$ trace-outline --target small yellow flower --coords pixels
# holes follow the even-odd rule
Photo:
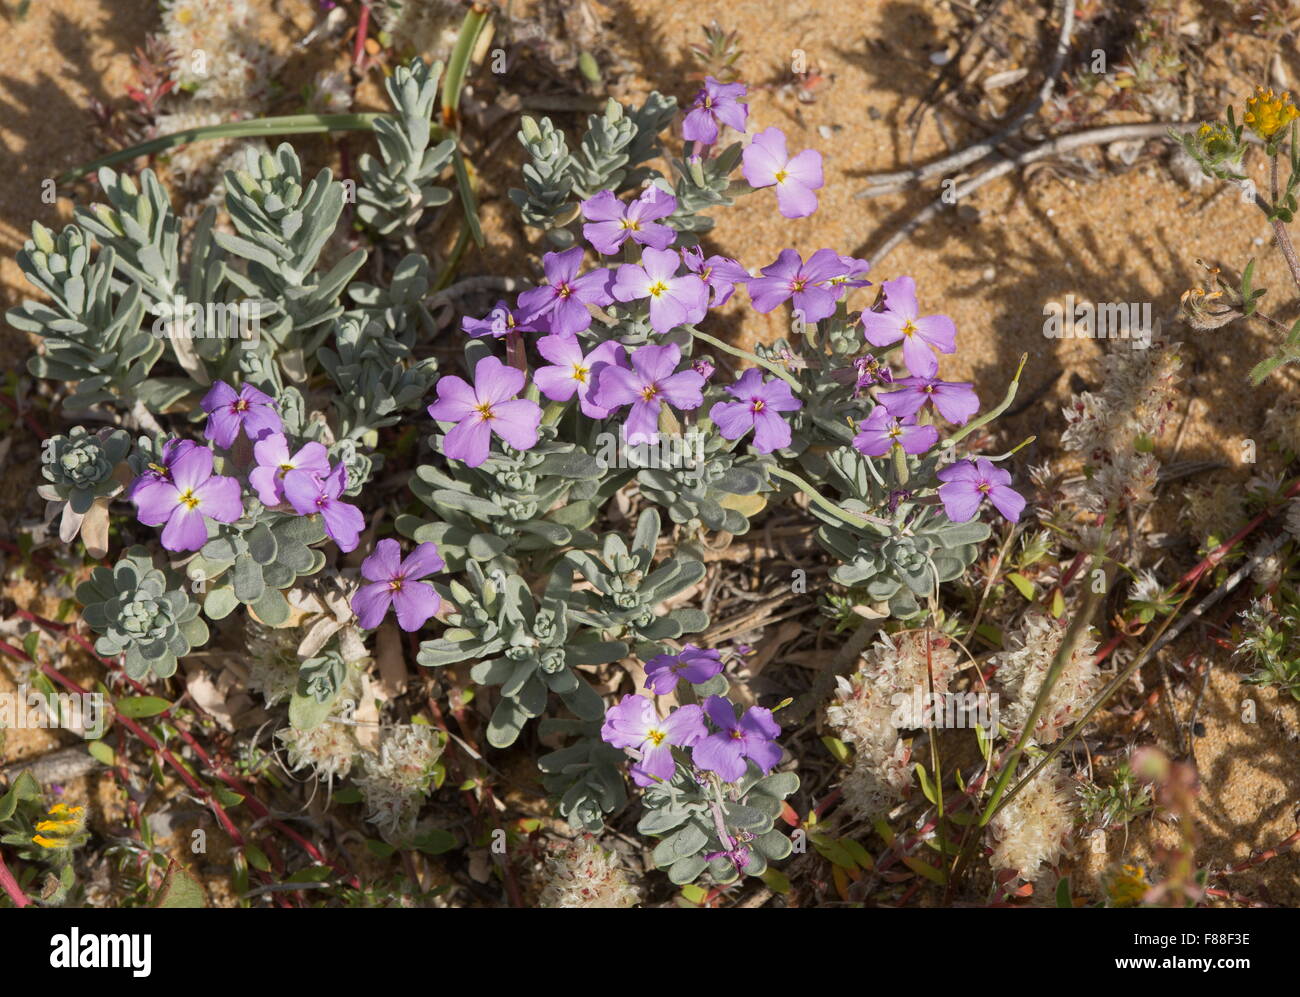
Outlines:
[[[1109,883],[1108,892],[1112,905],[1116,907],[1133,907],[1138,905],[1150,887],[1142,867],[1134,864],[1124,864]]]
[[[1289,92],[1284,91],[1279,95],[1275,95],[1274,90],[1257,87],[1255,95],[1247,100],[1244,121],[1262,139],[1269,140],[1299,116],[1300,112],[1293,104]]]
[[[59,838],[55,839],[48,838],[40,834],[36,834],[31,841],[43,848],[50,849],[60,849],[67,848],[70,843],[68,839]]]
[[[61,849],[71,847],[84,826],[84,808],[80,806],[71,806],[65,803],[56,803],[49,808],[46,818],[35,825],[35,829],[38,833],[32,838],[32,842],[45,849]]]

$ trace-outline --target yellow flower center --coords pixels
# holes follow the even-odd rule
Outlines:
[[[789,175],[786,170],[781,170],[776,172],[774,176],[775,180],[778,184],[785,182]]]
[[[191,509],[195,508],[201,503],[189,488],[179,496],[179,503],[185,505]]]
[[[572,365],[572,376],[574,380],[585,385],[587,381],[589,373],[589,369],[577,363]]]
[[[659,389],[657,385],[645,385],[640,393],[644,401],[651,401],[655,399],[659,393]]]
[[[657,297],[666,292],[668,288],[665,282],[661,281],[657,281],[649,286],[648,293],[652,296]]]
[[[752,402],[752,410],[755,414],[763,411],[765,407],[765,402],[760,399],[754,399]]]
[[[641,227],[639,221],[625,218],[620,221],[620,227],[626,230],[639,231]]]
[[[652,730],[648,732],[647,739],[653,746],[658,747],[666,738],[666,732],[659,730]]]
[[[909,319],[904,325],[901,330],[904,335],[909,337],[913,335],[917,332],[916,326]]]
[[[490,402],[483,402],[476,406],[475,410],[484,421],[490,421],[495,417]]]

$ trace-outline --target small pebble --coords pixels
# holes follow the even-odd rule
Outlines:
[[[833,135],[832,129],[828,126],[822,125],[818,127],[819,135],[824,139],[830,140]]]
[[[989,266],[982,271],[982,278],[985,282],[989,282],[993,281],[996,275],[995,267]]]

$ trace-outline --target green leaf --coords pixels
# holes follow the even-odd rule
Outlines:
[[[205,893],[201,884],[188,870],[173,860],[167,870],[162,883],[149,904],[154,908],[203,908],[207,906]]]
[[[159,715],[171,708],[172,704],[166,700],[158,697],[146,696],[141,696],[120,700],[117,704],[117,710],[119,714],[134,719],[148,718]]]
[[[106,766],[114,766],[116,761],[115,753],[112,747],[102,740],[92,740],[87,745],[87,750],[92,757]]]
[[[1025,599],[1032,602],[1035,598],[1035,588],[1032,582],[1018,572],[1009,572],[1006,577],[1008,581],[1012,584]]]
[[[271,868],[270,861],[263,851],[255,845],[250,842],[245,844],[245,852],[250,866],[262,872],[269,872]]]

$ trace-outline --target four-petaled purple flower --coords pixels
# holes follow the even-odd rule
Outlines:
[[[646,664],[646,687],[653,690],[656,695],[666,695],[675,689],[681,678],[695,685],[705,682],[721,672],[723,668],[720,652],[714,649],[702,649],[692,644],[686,644],[680,652],[674,655],[662,654],[651,658]]]
[[[656,333],[664,334],[679,326],[697,323],[707,314],[709,291],[701,278],[691,273],[676,275],[682,260],[675,251],[645,248],[640,264],[624,264],[619,266],[611,290],[613,297],[623,302],[649,298],[650,323]]]
[[[321,514],[324,531],[333,539],[342,552],[350,552],[356,548],[365,523],[364,517],[358,507],[339,500],[347,486],[347,473],[344,465],[340,463],[324,478],[311,471],[298,469],[287,472],[283,486],[286,498],[299,515]]]
[[[676,409],[687,410],[697,408],[703,403],[702,390],[705,380],[695,369],[676,371],[682,355],[676,344],[642,346],[631,354],[631,370],[607,364],[599,373],[593,401],[610,410],[632,405],[623,428],[625,438],[629,444],[651,443],[657,440],[659,414],[665,400]]]
[[[737,380],[725,390],[738,400],[734,402],[718,402],[710,408],[709,416],[725,439],[734,440],[754,429],[754,449],[765,454],[788,446],[793,438],[790,426],[779,413],[799,410],[803,404],[794,397],[789,384],[781,379],[764,380],[759,368],[749,368],[743,372]]]
[[[777,127],[770,127],[756,135],[744,152],[742,160],[742,173],[752,187],[761,188],[776,185],[779,212],[786,218],[800,218],[812,215],[819,205],[814,191],[821,188],[824,184],[821,154],[814,150],[805,150],[792,157],[788,157],[786,135]]]
[[[676,231],[665,225],[658,224],[656,220],[670,216],[677,208],[676,197],[651,184],[635,201],[624,204],[610,190],[604,190],[583,202],[580,208],[588,223],[583,225],[583,235],[598,252],[607,256],[614,255],[628,238],[636,243],[659,250],[666,249],[676,238]]]
[[[949,519],[954,522],[967,522],[975,517],[983,500],[987,498],[1002,516],[1013,522],[1018,521],[1026,503],[1024,498],[1009,486],[1012,479],[1009,472],[996,466],[986,458],[979,458],[975,461],[963,460],[937,471],[937,477],[945,483],[938,488],[938,493]]]
[[[138,479],[132,493],[139,521],[150,526],[165,525],[161,537],[162,546],[176,552],[198,550],[208,539],[207,518],[227,524],[238,520],[243,513],[240,484],[235,478],[215,475],[213,471],[213,452],[208,448],[191,444],[186,449],[178,446],[171,451],[174,458],[166,470],[166,478],[153,469],[145,474],[155,476],[146,480]]]
[[[625,347],[615,340],[603,341],[585,356],[577,337],[553,335],[540,338],[537,343],[538,352],[553,365],[535,369],[532,380],[541,393],[553,401],[567,401],[577,392],[582,413],[592,419],[603,419],[609,415],[609,410],[595,403],[592,398],[595,379],[603,365],[627,366]]]
[[[780,728],[766,708],[751,705],[737,721],[733,704],[727,699],[714,695],[706,699],[705,710],[709,717],[720,730],[699,741],[692,747],[692,758],[696,768],[715,772],[726,782],[733,782],[744,776],[747,770],[746,759],[753,761],[764,774],[772,770],[781,759],[781,749],[774,739],[780,735]]]
[[[286,437],[282,433],[273,433],[265,436],[256,443],[253,450],[258,466],[249,473],[249,483],[257,491],[258,497],[265,506],[272,507],[285,502],[283,483],[286,474],[296,469],[307,471],[321,476],[328,475],[330,468],[327,448],[319,442],[308,441],[291,457]]]
[[[147,492],[164,485],[171,485],[172,481],[171,467],[187,453],[199,445],[190,440],[174,438],[164,442],[161,454],[162,464],[150,463],[145,471],[133,481],[125,496],[133,501]]]
[[[517,302],[516,320],[530,325],[546,318],[550,331],[561,334],[576,334],[590,328],[592,317],[587,305],[606,306],[613,302],[609,293],[610,271],[603,268],[593,270],[579,277],[577,272],[585,253],[580,245],[562,252],[545,254],[542,261],[548,283],[519,294]]]
[[[661,720],[652,701],[644,696],[629,694],[607,711],[601,733],[603,740],[616,748],[631,749],[639,753],[639,760],[630,767],[630,776],[639,786],[650,786],[659,781],[671,780],[677,768],[672,753],[672,746],[691,747],[706,735],[706,730],[701,709],[697,704],[680,707]]]
[[[377,543],[374,550],[362,563],[360,573],[370,584],[362,585],[350,601],[362,629],[373,629],[378,626],[391,607],[395,609],[398,624],[405,631],[414,632],[438,612],[441,602],[433,584],[419,580],[446,568],[434,542],[423,542],[403,560],[398,541],[387,537]]]
[[[939,434],[933,425],[918,425],[915,415],[900,419],[892,417],[883,405],[877,405],[858,427],[859,431],[852,441],[858,451],[869,456],[883,457],[890,453],[894,445],[900,445],[905,453],[916,455],[927,452],[938,442]]]
[[[436,383],[437,400],[427,408],[428,414],[437,421],[458,423],[446,435],[443,450],[444,456],[464,461],[469,467],[477,467],[487,459],[493,432],[516,450],[524,451],[536,446],[542,411],[534,401],[514,398],[524,387],[524,374],[491,355],[479,360],[475,369],[473,386],[457,375],[444,376]]]
[[[745,132],[748,107],[739,100],[747,95],[747,86],[737,83],[723,84],[711,76],[706,76],[704,86],[696,95],[683,121],[682,135],[685,140],[711,146],[718,140],[719,125],[726,125],[741,133]]]
[[[499,300],[488,315],[481,319],[466,316],[462,317],[462,331],[474,338],[490,335],[496,338],[501,338],[512,332],[527,332],[546,331],[547,323],[544,317],[531,322],[521,322],[518,314],[508,306],[504,300]]]
[[[747,285],[754,308],[761,313],[769,313],[789,298],[806,322],[816,322],[833,314],[842,289],[828,287],[829,280],[845,272],[839,255],[828,249],[815,251],[805,263],[794,249],[783,249],[776,261],[760,269],[762,276],[750,278]]]
[[[949,317],[942,315],[919,316],[914,281],[909,275],[882,283],[885,294],[885,310],[880,312],[867,311],[861,315],[866,340],[878,348],[903,340],[902,357],[911,374],[920,377],[933,377],[938,371],[938,364],[930,346],[948,355],[955,351],[955,325]]]
[[[928,402],[932,402],[943,418],[956,425],[964,425],[979,408],[978,397],[969,382],[947,382],[931,377],[919,377],[913,376],[896,380],[897,389],[880,395],[879,400],[890,414],[900,419],[915,414]]]
[[[734,259],[716,255],[705,258],[702,250],[698,247],[682,249],[683,260],[688,270],[700,277],[712,291],[711,307],[718,307],[726,303],[732,295],[736,284],[748,282],[751,278],[749,272]]]
[[[856,371],[855,390],[855,397],[860,397],[868,387],[876,383],[893,383],[893,372],[888,366],[869,353],[854,359],[854,367]]]
[[[230,449],[242,428],[249,440],[255,441],[268,432],[280,432],[284,429],[275,408],[275,400],[250,384],[243,384],[238,393],[228,384],[218,380],[200,402],[201,407],[209,416],[204,433],[205,437],[224,449]]]

